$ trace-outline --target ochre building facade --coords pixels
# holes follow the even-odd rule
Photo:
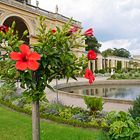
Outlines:
[[[54,13],[52,12],[47,11],[38,7],[38,5],[36,6],[31,5],[31,0],[0,0],[0,25],[5,24],[3,25],[11,26],[12,22],[15,21],[16,23],[16,30],[18,30],[19,34],[19,36],[22,36],[22,33],[26,30],[30,31],[29,32],[28,38],[26,38],[26,42],[28,42],[32,43],[36,41],[36,35],[37,31],[36,30],[38,26],[39,22],[39,20],[38,20],[40,15],[42,16],[46,16],[47,19],[46,22],[48,28],[55,28],[55,26],[62,27],[62,25],[68,21],[70,19],[66,17],[60,14],[59,15],[57,8],[56,11]],[[81,23],[73,20],[73,24],[74,24],[77,26],[81,27]]]

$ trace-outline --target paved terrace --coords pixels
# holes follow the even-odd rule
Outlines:
[[[86,104],[85,106],[84,102],[82,98],[72,97],[74,96],[69,96],[65,94],[59,94],[59,101],[64,104],[66,105],[70,105],[71,107],[71,105],[80,107],[85,108],[86,108]],[[133,105],[119,103],[115,103],[105,102],[103,108],[104,111],[110,111],[114,110],[121,111],[128,111],[128,107],[129,108]],[[57,94],[54,92],[48,89],[46,89],[47,96],[48,100],[52,102],[52,101],[56,101]],[[96,77],[96,81],[103,81],[107,79],[107,77]],[[77,82],[85,82],[87,81],[88,83],[88,80],[84,78],[78,78],[78,81]],[[61,84],[66,83],[66,79],[61,79],[63,80],[59,80],[58,83],[59,84]],[[54,86],[56,85],[56,81],[54,81],[56,80],[52,81],[51,85]],[[75,82],[76,82],[76,81],[72,79],[70,79],[68,83]]]

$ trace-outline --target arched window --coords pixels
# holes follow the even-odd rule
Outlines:
[[[25,23],[23,19],[17,16],[13,16],[9,17],[5,20],[3,24],[6,26],[11,27],[12,24],[15,20],[15,22],[16,23],[15,30],[18,31],[19,39],[22,39],[23,40],[25,44],[29,44],[29,34],[30,33],[28,33],[27,37],[22,37],[24,31],[27,30],[29,32],[29,31],[28,28]]]

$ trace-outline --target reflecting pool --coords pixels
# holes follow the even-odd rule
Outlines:
[[[140,85],[97,85],[93,86],[83,86],[71,87],[59,89],[63,91],[70,92],[72,94],[88,95],[93,96],[99,96],[115,99],[132,100],[136,99],[140,94]]]

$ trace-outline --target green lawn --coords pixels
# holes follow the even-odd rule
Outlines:
[[[32,139],[31,132],[31,119],[29,116],[23,115],[17,112],[13,112],[8,109],[4,107],[0,106],[0,140],[30,140]],[[95,131],[86,129],[71,127],[49,122],[43,122],[42,120],[41,125],[41,140],[107,140],[101,131]]]

